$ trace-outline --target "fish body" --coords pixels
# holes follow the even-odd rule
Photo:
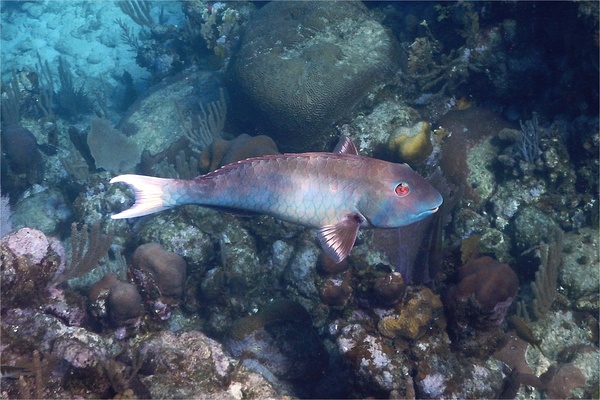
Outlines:
[[[186,204],[194,204],[238,212],[266,214],[285,221],[319,229],[319,239],[324,250],[334,261],[339,262],[346,258],[353,246],[359,228],[397,228],[419,221],[437,211],[442,202],[442,197],[427,181],[405,164],[397,164],[358,155],[350,139],[343,137],[333,153],[304,153],[260,156],[229,164],[215,171],[190,180],[167,179],[132,175],[121,175],[112,179],[110,183],[123,182],[133,187],[136,194],[136,202],[131,208],[113,216],[112,218],[129,218],[148,214]]]
[[[530,344],[536,348],[544,355],[545,355],[541,347],[542,339],[538,339],[533,332],[529,327],[523,318],[514,315],[508,318],[508,323],[510,327],[514,330],[518,337]]]
[[[14,380],[19,379],[19,376],[24,375],[28,376],[32,375],[30,370],[24,367],[13,366],[7,365],[0,365],[0,379],[7,379]]]

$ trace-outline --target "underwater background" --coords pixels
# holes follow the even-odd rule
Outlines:
[[[599,87],[600,3],[594,1],[378,2],[48,1],[1,1],[1,138],[0,391],[2,398],[420,398],[600,398],[599,328]],[[114,220],[109,217],[133,205],[134,192],[109,180],[123,172],[186,180],[249,157],[288,152],[331,152],[341,134],[351,138],[361,155],[410,165],[444,196],[444,205],[430,218],[400,229],[362,229],[348,258],[337,265],[323,255],[315,230],[260,216],[244,217],[188,205],[141,218]]]

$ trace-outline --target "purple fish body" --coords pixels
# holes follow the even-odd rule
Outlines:
[[[113,216],[113,218],[126,218],[140,216],[186,204],[194,204],[240,212],[266,214],[285,221],[319,229],[319,239],[324,250],[334,261],[339,262],[347,257],[354,244],[359,228],[396,228],[416,222],[437,211],[442,202],[442,197],[427,181],[405,164],[397,164],[358,155],[350,139],[343,137],[333,153],[308,153],[273,155],[252,158],[227,165],[217,170],[190,180],[167,179],[132,175],[116,176],[111,182],[124,182],[133,187],[136,193],[136,202],[131,208]]]

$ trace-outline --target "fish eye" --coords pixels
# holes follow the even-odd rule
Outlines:
[[[403,197],[409,194],[410,190],[410,186],[406,183],[404,182],[400,182],[395,188],[395,192],[399,197]]]

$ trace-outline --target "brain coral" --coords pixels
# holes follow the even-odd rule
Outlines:
[[[246,108],[247,119],[266,131],[284,151],[323,150],[327,139],[326,130],[337,120],[345,115],[372,87],[383,79],[396,65],[397,48],[393,40],[379,23],[370,17],[365,8],[357,2],[280,2],[275,1],[267,4],[255,13],[246,30],[239,51],[232,61],[230,72],[230,80],[233,97],[239,99]]]

